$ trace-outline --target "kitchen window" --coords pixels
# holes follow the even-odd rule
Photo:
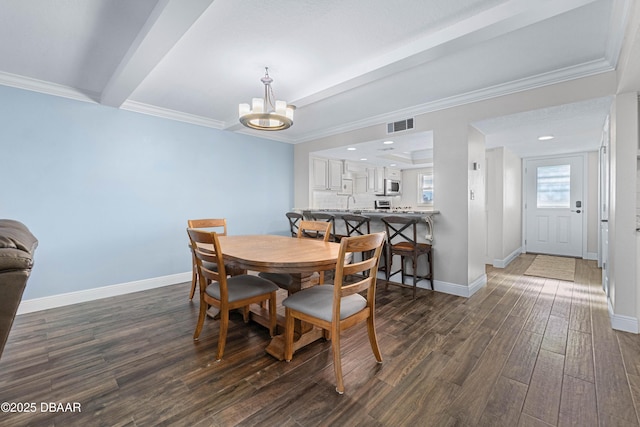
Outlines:
[[[433,206],[433,171],[418,174],[418,201],[417,201],[419,205],[426,205]]]

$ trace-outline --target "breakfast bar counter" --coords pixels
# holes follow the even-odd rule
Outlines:
[[[334,215],[335,219],[335,235],[347,235],[346,226],[342,220],[342,216],[347,214],[367,216],[371,218],[371,232],[385,231],[384,225],[380,219],[387,216],[420,217],[422,220],[418,226],[418,238],[420,242],[425,243],[433,244],[434,240],[434,216],[440,212],[433,209],[417,209],[413,210],[407,209],[321,209],[306,208],[306,209],[295,208],[294,211],[301,213],[306,217],[309,213],[318,212]]]

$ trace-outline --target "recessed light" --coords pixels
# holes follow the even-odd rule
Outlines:
[[[552,135],[546,135],[538,137],[539,142],[540,141],[545,141],[549,140],[554,139],[554,136]]]
[[[384,141],[383,144],[387,145],[392,144],[395,142],[393,141],[387,140],[389,141]]]
[[[348,147],[347,150],[350,151],[354,151],[357,149],[354,147]]]
[[[390,167],[395,167],[396,165],[397,164],[394,163],[390,164]]]
[[[368,159],[366,158],[360,158],[360,161],[365,161]]]

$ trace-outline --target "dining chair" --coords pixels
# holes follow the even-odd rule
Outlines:
[[[331,223],[330,232],[330,237],[329,241],[333,241],[335,242],[339,241],[339,236],[335,236],[335,215],[327,213],[321,212],[311,212],[310,217],[312,221],[322,222],[322,221]]]
[[[210,231],[216,231],[218,236],[227,236],[227,224],[225,218],[220,218],[218,219],[191,219],[187,221],[188,228],[203,229]],[[189,300],[193,299],[195,292],[198,280],[195,256],[192,255],[192,280]],[[230,275],[242,274],[245,272],[230,265],[226,265],[226,272]],[[218,267],[214,264],[209,264],[207,268],[214,269]]]
[[[216,360],[221,360],[224,352],[229,321],[229,311],[238,308],[243,308],[243,318],[246,324],[249,319],[249,309],[250,304],[269,301],[269,334],[273,337],[276,327],[277,316],[276,309],[276,292],[279,288],[270,281],[254,275],[245,274],[227,277],[223,258],[217,233],[189,228],[187,230],[190,240],[198,271],[200,296],[200,304],[199,315],[193,338],[198,341],[201,332],[209,305],[216,307],[220,310],[220,325],[218,345]],[[216,264],[217,270],[208,268],[210,264]],[[208,245],[205,249],[199,245]]]
[[[412,262],[413,284],[413,298],[416,299],[417,279],[425,279],[430,281],[431,289],[433,289],[433,267],[432,246],[429,244],[417,242],[417,225],[420,220],[414,217],[390,216],[380,218],[385,225],[388,237],[385,272],[386,274],[386,282],[385,289],[388,287],[390,276],[401,273],[401,281],[403,285],[406,274],[405,269],[405,262],[408,256]],[[418,275],[418,257],[426,255],[429,270],[428,274],[421,276]],[[400,255],[401,265],[399,270],[392,272],[393,260],[394,255]]]
[[[207,229],[212,231],[216,230],[219,235],[227,235],[227,228],[226,219],[222,218],[218,219],[188,219],[188,228]],[[196,286],[198,280],[198,272],[196,264],[196,257],[192,250],[192,281],[189,299],[192,300],[195,294]],[[217,268],[214,263],[207,266],[212,269]]]
[[[285,361],[291,361],[293,354],[294,320],[298,319],[329,331],[331,339],[337,393],[344,394],[344,386],[341,364],[340,343],[340,332],[366,320],[369,340],[373,353],[379,364],[382,360],[375,329],[375,305],[376,273],[385,236],[384,232],[359,236],[345,237],[341,240],[338,261],[337,259],[334,285],[320,285],[304,289],[289,296],[283,302],[285,309]],[[364,255],[363,260],[348,262],[348,253],[359,253]],[[355,282],[348,281],[346,277],[353,277],[357,275],[361,279]],[[366,291],[366,298],[359,293]]]
[[[356,235],[363,235],[371,233],[370,226],[371,218],[363,215],[351,214],[344,214],[342,218],[345,224],[345,228],[348,236],[350,237]]]
[[[328,243],[330,236],[331,223],[322,221],[314,221],[300,220],[298,228],[297,238],[310,238],[321,239]],[[260,272],[258,275],[273,282],[279,287],[287,290],[290,295],[293,282],[293,278],[290,274],[286,273]],[[324,272],[320,271],[319,274],[319,282],[320,284],[324,283]]]

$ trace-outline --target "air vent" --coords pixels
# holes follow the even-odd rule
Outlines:
[[[406,130],[413,129],[414,127],[414,121],[413,117],[408,119],[402,120],[387,124],[387,132],[388,134]]]

